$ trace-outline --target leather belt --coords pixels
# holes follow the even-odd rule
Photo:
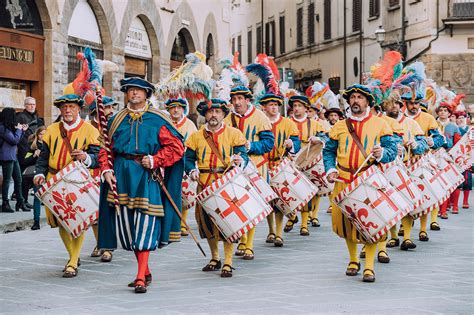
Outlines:
[[[130,154],[129,154],[120,153],[116,155],[119,156],[125,159],[130,160],[141,160],[143,156],[146,156],[141,154],[140,155],[136,155]]]
[[[199,172],[202,173],[210,173],[214,174],[219,173],[224,173],[225,169],[226,168],[220,167],[217,168],[204,169],[200,169]]]
[[[341,169],[343,171],[348,172],[352,174],[356,173],[357,171],[357,169],[352,168],[348,168],[344,167],[339,164],[337,164],[337,167]],[[362,167],[360,171],[359,172],[359,173],[364,171],[368,169],[368,168],[373,165],[367,165],[363,167]]]
[[[53,168],[48,166],[48,173],[52,174],[53,175],[57,174],[59,171],[59,170]]]

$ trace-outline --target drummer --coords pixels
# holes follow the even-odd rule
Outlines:
[[[351,112],[346,120],[337,122],[329,133],[329,138],[323,150],[323,159],[328,181],[333,182],[337,181],[331,199],[332,200],[354,180],[356,171],[360,168],[362,172],[369,168],[370,164],[377,162],[386,163],[393,161],[398,153],[391,129],[384,120],[372,114],[369,107],[374,106],[375,100],[369,87],[355,83],[343,92],[343,96],[349,103]],[[350,220],[345,217],[340,209],[333,202],[332,220],[333,230],[338,236],[345,238],[350,258],[346,272],[346,276],[356,276],[361,268],[357,252],[357,243],[366,243]],[[375,282],[374,260],[377,244],[365,244],[366,250],[365,268],[363,272],[363,282]],[[362,164],[365,159],[364,154],[369,154],[373,155],[367,166]],[[357,139],[348,131],[348,122],[353,126]],[[362,141],[365,145],[358,145],[357,141]],[[359,146],[366,150],[363,154]]]
[[[54,105],[60,110],[61,118],[60,122],[54,123],[47,128],[43,140],[43,144],[41,152],[36,164],[36,175],[34,178],[34,185],[41,185],[51,178],[73,160],[82,162],[87,168],[94,168],[98,167],[98,153],[100,148],[98,138],[100,133],[92,125],[82,119],[79,115],[80,111],[83,106],[83,101],[77,94],[67,94],[58,98],[54,101]],[[49,209],[46,209],[46,215],[48,224],[53,228],[58,227],[60,236],[69,254],[69,259],[63,271],[63,277],[70,278],[77,276],[80,262],[79,258],[84,239],[84,233],[74,239],[54,216]],[[83,144],[77,147],[77,143]],[[63,139],[62,134],[67,136]],[[71,146],[71,150],[67,149]]]
[[[290,119],[280,115],[280,107],[284,105],[284,100],[282,96],[268,91],[259,101],[264,112],[272,124],[272,132],[275,138],[275,144],[272,150],[264,156],[269,162],[269,168],[271,169],[277,166],[280,162],[283,156],[289,153],[294,154],[300,151],[301,142],[298,136],[298,130],[296,124]],[[274,207],[274,210],[267,218],[269,226],[269,233],[267,237],[267,243],[271,243],[273,239],[274,246],[279,247],[283,247],[283,240],[282,236],[283,230],[283,213]]]
[[[247,140],[246,145],[247,153],[257,168],[260,175],[264,179],[269,181],[268,168],[268,161],[264,158],[264,154],[270,152],[273,148],[275,139],[271,131],[272,126],[269,120],[265,114],[251,103],[252,97],[251,91],[246,86],[238,86],[231,89],[230,93],[231,101],[233,108],[232,112],[225,119],[225,123],[240,130],[245,136]],[[237,256],[243,256],[244,260],[254,260],[253,241],[256,227],[252,227],[240,240],[236,253]]]
[[[418,123],[422,130],[426,138],[429,148],[435,150],[443,146],[445,141],[443,136],[440,132],[437,122],[433,116],[421,110],[420,105],[425,97],[426,91],[422,85],[415,90],[415,95],[412,95],[412,91],[404,93],[401,97],[406,108],[405,115]],[[427,229],[428,214],[423,214],[420,219],[420,227],[419,240],[425,242],[429,240]],[[430,230],[440,230],[440,226],[436,221],[437,219],[438,209],[431,210],[431,219]]]
[[[322,139],[327,137],[327,132],[323,126],[316,120],[308,118],[307,112],[310,108],[310,103],[308,97],[301,95],[294,95],[289,98],[288,104],[293,113],[291,119],[297,126],[299,138],[302,144],[301,150],[305,150],[308,145],[314,145],[325,141]],[[311,222],[312,226],[319,227],[320,225],[317,215],[321,196],[315,196],[305,205],[301,211],[301,221],[300,236],[309,236],[310,234],[308,228],[308,220],[311,214]],[[297,214],[294,214],[288,221],[284,229],[285,232],[290,232],[293,228],[294,224],[298,222]]]
[[[244,167],[248,162],[247,147],[246,149],[247,140],[239,130],[224,123],[224,118],[230,113],[230,106],[225,100],[219,99],[210,99],[212,100],[200,102],[197,107],[199,114],[205,117],[206,123],[199,131],[192,134],[186,142],[185,163],[185,168],[186,172],[191,178],[200,184],[199,191],[204,189],[222,176],[227,168],[231,166],[240,166]],[[195,213],[201,237],[206,238],[209,245],[212,257],[209,263],[201,269],[204,271],[216,271],[221,269],[221,277],[232,277],[232,269],[233,243],[229,243],[225,241],[223,235],[219,232],[218,228],[201,206],[196,205]],[[222,266],[219,254],[218,241],[220,240],[224,241],[224,263]]]
[[[190,135],[197,131],[195,124],[189,119],[187,117],[189,110],[189,105],[187,100],[183,98],[180,97],[176,98],[171,98],[167,100],[165,104],[166,110],[170,113],[170,117],[174,125],[183,136],[185,142],[189,137]],[[183,222],[181,224],[181,236],[188,236],[189,233],[186,228]],[[189,209],[184,207],[182,209],[182,217],[184,222],[186,221]]]
[[[111,250],[99,250],[98,245],[98,223],[92,225],[92,229],[96,240],[96,245],[93,250],[90,256],[93,257],[100,257],[101,262],[111,262],[113,255]],[[114,109],[118,104],[114,99],[108,96],[103,96],[103,104],[104,114],[107,119],[113,115]],[[90,124],[94,127],[100,132],[100,124],[98,116],[97,105],[95,100],[89,107]],[[100,174],[100,170],[98,167],[94,172],[93,176],[99,180]],[[99,134],[99,141],[101,140],[100,138],[101,136]]]
[[[403,161],[406,162],[414,156],[421,156],[429,148],[420,126],[412,119],[404,115],[401,110],[403,102],[398,92],[394,91],[384,103],[383,107],[387,115],[392,118],[397,120],[403,130],[403,145],[404,149],[402,155]],[[397,234],[397,228],[395,224],[390,230],[391,237],[386,246],[389,248],[399,246],[401,250],[407,250],[416,248],[416,246],[411,239],[411,233],[413,222],[413,218],[411,215],[407,215],[401,220],[404,227],[403,234],[403,241],[400,245]]]

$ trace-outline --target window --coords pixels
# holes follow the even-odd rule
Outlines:
[[[86,46],[91,46],[92,42],[87,42],[87,44],[81,45],[74,43],[69,43],[68,46],[68,82],[72,82],[76,77],[78,73],[82,70],[81,65],[81,61],[77,60],[76,56],[78,52],[83,52]],[[103,51],[96,48],[91,48],[95,55],[97,59],[103,59]]]
[[[326,40],[331,38],[331,0],[324,0],[324,39]]]
[[[308,7],[308,43],[311,44],[315,43],[315,5],[314,3],[310,3]]]
[[[400,2],[399,0],[389,0],[389,7],[392,7],[399,6]]]
[[[256,54],[262,53],[263,52],[262,41],[262,26],[260,25],[259,24],[256,28]]]
[[[369,5],[369,16],[370,18],[379,17],[380,13],[380,0],[370,0]]]
[[[270,21],[266,23],[265,28],[265,44],[266,42],[265,49],[265,53],[270,56],[275,56],[275,21]]]
[[[303,7],[302,9],[301,7],[297,9],[297,45],[298,47],[303,45]]]
[[[361,29],[361,17],[362,13],[361,8],[362,10],[362,5],[361,0],[353,0],[352,25],[352,31],[355,32],[360,31]]]
[[[232,38],[231,40],[232,54],[236,51],[235,42],[235,38]]]
[[[242,56],[242,50],[241,52],[242,44],[242,36],[240,35],[238,35],[237,40],[237,51],[239,52],[238,59],[239,63],[243,62],[242,61],[241,54]]]
[[[252,30],[249,30],[247,36],[247,62],[248,64],[252,63],[253,58],[252,43]]]
[[[286,33],[285,26],[285,17],[283,14],[279,19],[279,27],[280,35],[279,33],[280,38],[279,43],[280,41],[280,54],[284,54],[285,52],[285,37]]]

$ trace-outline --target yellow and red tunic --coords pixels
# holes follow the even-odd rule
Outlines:
[[[275,138],[275,145],[273,149],[269,153],[265,154],[265,156],[269,162],[269,167],[270,169],[278,165],[281,158],[286,150],[283,145],[286,140],[291,138],[295,139],[299,141],[299,134],[298,129],[295,123],[290,119],[282,116],[278,116],[280,117],[274,122],[272,122],[272,132]],[[298,145],[298,149],[294,151],[299,151],[299,142]],[[295,141],[292,142],[295,144]]]
[[[185,116],[178,122],[173,124],[175,125],[175,126],[178,130],[183,136],[185,141],[189,138],[190,135],[197,131],[197,129],[194,123],[189,119]]]

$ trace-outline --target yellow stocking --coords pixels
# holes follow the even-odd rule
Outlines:
[[[397,224],[394,225],[394,226],[390,228],[390,237],[393,239],[398,239],[397,228]]]
[[[387,246],[386,248],[387,240],[383,241],[382,241],[378,243],[377,242],[378,252],[384,251],[387,252]]]
[[[60,224],[58,228],[59,230],[59,234],[67,251],[69,255],[70,258],[72,254],[72,237]]]
[[[224,264],[228,264],[228,265],[232,266],[232,258],[234,250],[234,245],[233,243],[229,243],[225,241],[224,242]]]
[[[94,236],[96,240],[96,244],[98,244],[98,234],[99,232],[98,228],[98,224],[94,224],[93,226],[92,224],[92,228],[94,235]]]
[[[267,221],[269,229],[269,234],[271,233],[275,234],[275,211],[272,211],[267,217]]]
[[[402,217],[402,222],[404,229],[404,240],[410,239],[411,237],[411,233],[413,222],[413,217],[412,217],[409,215],[408,215],[403,218]]]
[[[83,243],[85,238],[85,234],[83,232],[80,236],[72,240],[72,248],[70,262],[69,264],[75,266],[73,267],[77,267],[78,259],[79,259]]]
[[[437,221],[437,217],[439,210],[439,208],[437,207],[431,211],[431,223],[436,223]]]
[[[425,232],[426,234],[427,228],[427,224],[428,216],[429,215],[425,214],[420,217],[420,232]],[[405,229],[405,226],[404,227]]]
[[[358,254],[357,249],[357,243],[350,241],[352,240],[346,239],[346,244],[348,249],[349,255],[349,261],[352,262],[359,262]]]
[[[365,263],[365,269],[367,269],[374,270],[374,262],[377,246],[377,244],[366,244],[365,247],[366,254]]]
[[[321,197],[320,196],[315,196],[311,202],[312,203],[311,216],[313,218],[318,218],[318,214]]]
[[[307,228],[308,226],[308,224],[309,212],[301,212],[301,218],[302,220],[301,224],[301,228]]]
[[[251,228],[246,234],[246,248],[248,249],[252,249],[253,251],[253,243],[255,232],[256,227]],[[242,240],[241,238],[241,242],[243,242]]]
[[[248,237],[248,233],[251,231],[249,231],[243,235],[242,236],[240,239],[239,245],[242,244],[246,245],[245,244],[247,243]]]
[[[183,221],[184,221],[188,222],[186,220],[188,215],[188,211],[189,213],[188,209],[183,209],[182,211],[182,215]],[[181,222],[181,229],[186,229],[186,228],[183,222]]]
[[[212,259],[217,260],[219,260],[220,259],[219,254],[218,243],[218,239],[215,237],[211,239],[208,238],[207,240],[211,253]]]
[[[283,227],[283,217],[284,217],[283,213],[282,213],[278,211],[278,212],[275,213],[276,229],[276,236],[281,238],[282,237]]]

